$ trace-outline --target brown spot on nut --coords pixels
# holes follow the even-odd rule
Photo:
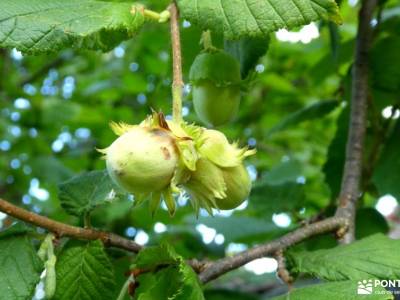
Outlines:
[[[171,155],[169,151],[166,147],[160,147],[162,152],[164,156],[165,161],[166,160],[170,160],[171,159]]]

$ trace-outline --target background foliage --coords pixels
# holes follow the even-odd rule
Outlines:
[[[295,27],[291,33],[283,31],[268,35],[279,28],[257,23],[257,16],[246,28],[244,23],[230,24],[243,9],[232,5],[224,11],[228,13],[224,21],[215,1],[203,1],[196,15],[191,4],[196,1],[179,0],[185,18],[181,24],[184,77],[186,82],[191,63],[200,50],[201,27],[216,27],[213,37],[216,46],[226,49],[241,59],[243,76],[255,77],[242,100],[239,116],[233,123],[220,128],[230,139],[257,149],[259,153],[248,160],[248,168],[255,183],[249,201],[234,211],[216,213],[215,218],[202,214],[198,220],[185,198],[179,199],[179,208],[173,219],[161,208],[152,219],[146,204],[132,208],[132,198],[117,189],[110,195],[112,184],[103,172],[105,165],[96,148],[106,148],[115,138],[108,125],[111,120],[134,124],[142,121],[152,108],[171,114],[171,57],[168,25],[148,22],[139,30],[144,21],[138,16],[133,20],[123,15],[130,4],[121,1],[109,11],[110,3],[91,0],[71,1],[72,10],[69,18],[88,16],[75,28],[52,27],[46,18],[58,18],[57,9],[65,5],[64,1],[50,1],[56,12],[40,19],[24,16],[12,19],[1,7],[12,1],[6,0],[0,4],[0,44],[9,48],[0,50],[0,196],[30,210],[70,224],[83,225],[83,217],[91,211],[92,226],[127,236],[142,244],[165,246],[146,251],[135,261],[132,255],[113,249],[105,249],[100,242],[63,242],[58,253],[56,299],[68,299],[80,291],[82,299],[114,299],[127,278],[125,274],[133,263],[143,266],[169,265],[151,278],[143,278],[136,294],[137,299],[161,299],[158,293],[166,288],[177,299],[202,299],[195,276],[182,259],[219,258],[281,235],[313,216],[331,216],[340,187],[347,136],[352,62],[357,15],[356,1],[340,1],[341,26],[326,20],[318,21],[322,15],[338,22],[339,14],[331,1],[287,1],[303,3],[305,15],[302,22],[294,18],[290,27],[316,21],[305,28]],[[293,295],[294,299],[333,299],[331,291],[341,289],[345,298],[355,291],[355,281],[366,274],[379,278],[398,277],[398,270],[392,273],[385,268],[399,259],[398,254],[383,252],[377,262],[366,256],[362,276],[352,269],[347,272],[326,257],[342,254],[350,263],[340,262],[348,266],[361,263],[355,250],[388,243],[389,250],[397,247],[381,235],[371,235],[397,229],[397,211],[392,210],[389,218],[384,218],[375,208],[379,199],[400,198],[399,182],[400,104],[400,5],[397,0],[381,1],[379,14],[374,21],[375,34],[370,64],[372,76],[362,197],[357,224],[357,237],[372,239],[358,242],[345,249],[334,248],[336,241],[331,237],[315,238],[292,248],[289,256],[294,272],[304,272],[332,282],[320,286],[321,294],[309,287]],[[0,233],[0,259],[3,270],[15,270],[9,276],[20,282],[10,291],[3,287],[5,273],[0,273],[0,299],[27,299],[35,294],[36,299],[44,298],[40,285],[35,289],[42,267],[29,237],[44,233],[25,227],[0,213],[0,226],[7,231]],[[286,287],[275,277],[274,260],[264,259],[227,275],[206,286],[205,299],[266,299],[286,291]],[[186,120],[199,123],[192,106],[190,88],[189,84],[185,88],[184,115]],[[142,1],[156,12],[165,9],[169,1]],[[301,275],[297,282],[301,286],[315,281],[311,275]],[[44,1],[32,0],[24,4],[25,13]],[[25,271],[6,265],[11,260],[19,261]],[[239,41],[223,41],[228,38],[247,35],[255,33]],[[327,11],[316,8],[318,2],[328,7]],[[266,7],[277,1],[258,1]],[[273,18],[282,18],[283,6]],[[110,18],[105,28],[102,13]],[[107,52],[86,50],[100,47]],[[38,30],[26,31],[34,23]],[[31,36],[21,36],[25,32],[37,32]],[[215,14],[213,19],[201,9]],[[210,17],[215,24],[206,23]],[[20,44],[18,38],[29,42]],[[172,277],[174,284],[166,284]]]

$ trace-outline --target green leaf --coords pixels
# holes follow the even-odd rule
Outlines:
[[[380,287],[374,287],[373,290],[374,293],[369,295],[357,295],[358,285],[358,281],[342,281],[340,282],[335,282],[318,284],[309,286],[302,288],[295,289],[289,293],[281,296],[272,298],[274,300],[308,300],[313,299],[336,300],[357,300],[361,299],[378,300],[385,300],[394,299],[392,295],[387,292],[384,288]]]
[[[227,218],[225,217],[205,217],[201,218],[196,222],[201,223],[207,226],[215,229],[218,233],[223,234],[227,243],[232,242],[244,242],[258,240],[265,240],[267,236],[269,238],[283,232],[271,221],[267,221],[260,219],[252,217],[231,216]],[[235,230],[231,229],[235,228]]]
[[[163,244],[159,247],[149,247],[142,251],[140,251],[136,258],[135,263],[135,267],[144,269],[145,268],[155,268],[159,265],[165,265],[172,264],[176,263],[179,259],[179,255],[177,255],[172,247],[167,244]]]
[[[111,180],[106,170],[102,171],[94,171],[82,174],[72,178],[69,180],[59,185],[59,193],[58,195],[61,202],[61,205],[70,215],[81,216],[92,211],[96,207],[114,199],[117,189]]]
[[[37,284],[40,280],[40,275],[44,268],[40,259],[37,255],[31,241],[25,233],[27,229],[22,225],[15,225],[8,229],[0,233],[0,262],[1,266],[0,271],[0,300],[11,300],[32,299]]]
[[[85,299],[108,300],[113,298],[115,286],[115,280],[113,267],[107,255],[104,250],[103,244],[99,241],[95,241],[87,243],[73,241],[67,244],[66,248],[60,254],[56,265],[57,285],[56,293],[54,299],[58,300]]]
[[[339,194],[345,159],[345,152],[347,140],[349,119],[350,109],[348,104],[347,106],[341,113],[337,120],[337,128],[336,133],[328,148],[327,160],[324,165],[323,170],[325,174],[325,180],[329,187],[331,191],[331,199],[336,199]]]
[[[141,269],[150,270],[150,271],[138,277],[139,287],[135,293],[135,299],[140,300],[184,300],[188,299],[199,300],[204,300],[204,298],[198,278],[191,267],[187,265],[184,259],[176,253],[174,249],[167,244],[163,244],[157,247],[149,247],[141,251],[138,255],[135,262],[135,267]]]
[[[226,39],[232,40],[247,36],[258,37],[266,37],[272,32],[282,28],[291,29],[298,26],[304,25],[322,18],[328,18],[338,23],[341,23],[337,3],[333,0],[289,0],[285,1],[275,0],[267,0],[253,1],[239,0],[235,1],[225,0],[204,0],[200,1],[186,0],[178,0],[178,4],[183,18],[198,25],[203,29],[210,29],[218,33],[223,34]]]
[[[328,22],[327,26],[329,30],[330,44],[333,60],[337,62],[338,58],[339,51],[340,45],[340,38],[341,38],[339,30],[338,25],[333,22]]]
[[[274,185],[279,185],[288,182],[296,182],[297,178],[302,175],[302,166],[299,161],[292,159],[285,161],[276,165],[267,173],[263,177],[263,181],[269,184]]]
[[[57,98],[51,98],[46,100],[42,106],[42,115],[41,122],[46,126],[55,126],[64,124],[69,123],[77,119],[82,108],[81,106],[74,102],[70,101],[63,101],[63,99]]]
[[[32,230],[23,223],[18,222],[18,223],[15,224],[11,226],[5,230],[4,231],[0,231],[0,238],[5,238],[10,236],[14,236],[24,234]]]
[[[254,186],[252,189],[249,202],[250,208],[254,208],[258,215],[268,217],[275,213],[286,212],[299,208],[300,209],[305,198],[304,185],[292,182],[287,182],[276,185],[272,185],[267,182],[263,181]]]
[[[201,286],[197,275],[189,265],[182,261],[179,267],[179,272],[183,279],[183,285],[181,291],[178,291],[175,298],[177,300],[184,300],[188,299],[199,300],[205,300]]]
[[[289,115],[268,131],[268,136],[287,129],[297,125],[304,122],[317,119],[322,118],[327,115],[331,112],[338,106],[339,102],[336,100],[329,100],[325,101],[320,101],[310,105],[296,112]]]
[[[53,156],[39,156],[34,158],[33,158],[31,163],[32,167],[33,173],[37,178],[42,179],[47,183],[58,184],[64,181],[73,176],[73,172],[63,164],[60,160]]]
[[[71,0],[67,2],[60,0],[45,1],[41,0],[22,0],[18,1],[4,0],[0,4],[0,46],[10,48],[14,47],[25,53],[34,54],[53,52],[68,47],[108,51],[123,41],[130,38],[144,24],[144,17],[141,13],[131,14],[132,3],[122,3],[88,0]]]
[[[298,178],[302,175],[302,165],[296,160],[291,159],[283,162],[275,166],[258,181],[253,186],[250,197],[250,208],[254,209],[257,215],[267,217],[273,216],[271,214],[287,211],[291,211],[297,208],[300,209],[305,197],[304,185],[296,182]]]
[[[400,275],[400,252],[398,251],[400,244],[400,240],[393,240],[382,234],[376,234],[348,245],[343,245],[330,249],[326,249],[309,252],[289,253],[290,260],[293,265],[293,269],[298,272],[302,272],[312,274],[320,278],[333,281],[346,280],[357,280],[373,278],[388,279],[397,279]]]
[[[166,300],[173,296],[179,288],[179,273],[177,270],[176,266],[165,266],[161,271],[140,275],[137,279],[139,286],[135,291],[135,300],[151,300],[155,299]]]
[[[398,93],[400,90],[400,55],[398,50],[400,47],[400,36],[388,36],[378,40],[373,47],[371,51],[371,71],[372,83],[375,88],[380,89],[385,91],[389,91]]]
[[[368,236],[378,233],[387,234],[389,231],[389,226],[386,220],[376,209],[372,208],[365,208],[357,210],[355,229],[356,227],[356,239],[361,239]]]
[[[291,160],[285,161],[275,166],[258,181],[253,186],[250,197],[250,207],[255,210],[257,215],[268,217],[275,213],[291,211],[297,208],[300,209],[305,197],[304,185],[296,182],[297,178],[302,175],[302,165],[296,160]]]
[[[399,138],[400,134],[400,122],[398,122],[395,129],[392,133],[389,139],[385,145],[382,152],[373,175],[373,182],[377,187],[380,195],[390,194],[396,198],[400,200],[400,187],[399,183],[400,179],[400,158],[399,154],[400,140]]]
[[[241,75],[243,79],[246,78],[250,71],[253,70],[260,58],[265,55],[269,47],[270,37],[257,38],[253,38],[247,37],[236,41],[231,41],[227,40],[224,44],[224,49],[238,60],[239,60],[241,69]]]
[[[354,47],[355,43],[354,39],[349,39],[343,41],[338,45],[335,53],[331,52],[328,52],[319,59],[313,66],[309,72],[309,75],[311,75],[317,86],[323,83],[331,74],[335,74],[338,70],[338,69],[343,68],[346,64],[350,64],[353,59]]]
[[[215,243],[207,244],[203,243],[202,237],[200,233],[192,226],[182,225],[169,225],[167,231],[153,241],[158,244],[163,243],[170,243],[174,245],[174,249],[183,257],[188,258],[197,257],[200,253],[208,256],[209,257],[222,257],[225,253],[225,247],[222,245],[216,245]]]

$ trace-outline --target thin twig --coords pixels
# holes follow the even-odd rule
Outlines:
[[[177,6],[174,1],[169,8],[171,15],[170,20],[171,40],[172,48],[173,70],[172,94],[173,98],[173,117],[174,121],[178,122],[182,122],[182,97],[183,89],[184,85],[182,77],[182,66],[181,47],[179,25],[179,14]]]
[[[368,63],[369,49],[373,34],[371,22],[374,11],[377,4],[377,0],[363,0],[359,15],[358,32],[356,41],[355,56],[355,60],[352,72],[352,92],[350,121],[346,152],[346,158],[339,199],[339,206],[336,213],[337,216],[345,218],[349,220],[349,226],[348,230],[341,239],[341,243],[351,243],[355,237],[355,224],[356,205],[360,195],[360,185],[362,174],[362,166],[363,150],[366,128],[366,121],[368,93]]]
[[[0,199],[0,210],[8,215],[16,218],[36,226],[46,229],[54,234],[58,237],[70,237],[85,240],[101,240],[105,245],[123,249],[137,253],[142,249],[142,246],[132,241],[115,234],[107,232],[73,226],[50,219],[28,211],[22,208],[16,206],[4,200]]]
[[[223,258],[207,265],[205,267],[204,271],[200,273],[199,277],[202,283],[206,283],[234,269],[236,269],[253,260],[267,256],[273,256],[277,251],[282,250],[316,235],[334,231],[347,226],[347,219],[336,217],[331,217],[313,224],[300,228],[275,240],[255,247],[237,254],[231,257]]]
[[[278,263],[277,274],[280,279],[288,286],[288,290],[291,291],[293,287],[293,282],[294,280],[286,266],[286,261],[283,250],[279,249],[275,255],[275,257]]]

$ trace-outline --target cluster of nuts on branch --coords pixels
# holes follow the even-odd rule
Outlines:
[[[162,113],[154,113],[138,125],[118,124],[114,123],[110,126],[119,137],[107,148],[99,151],[105,154],[107,168],[111,178],[121,187],[134,195],[136,205],[149,199],[151,212],[154,213],[163,199],[171,215],[175,212],[176,204],[173,196],[184,190],[190,197],[191,202],[197,214],[202,207],[212,214],[212,209],[232,209],[240,205],[248,197],[251,187],[251,181],[243,162],[246,157],[255,153],[255,150],[241,149],[234,143],[230,144],[224,134],[218,131],[183,122],[166,121]],[[218,125],[230,121],[237,111],[240,99],[240,91],[238,87],[240,80],[240,69],[236,60],[224,53],[216,51],[212,53],[204,53],[199,55],[192,66],[190,75],[193,86],[193,95],[195,109],[200,119],[209,125]]]

